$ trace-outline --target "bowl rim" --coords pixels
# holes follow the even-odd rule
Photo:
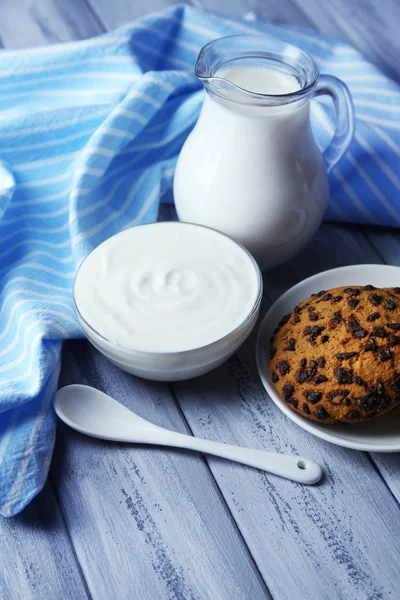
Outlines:
[[[226,234],[214,228],[195,223],[183,221],[158,221],[154,222],[136,225],[121,230],[105,239],[88,253],[80,263],[75,274],[72,291],[73,304],[79,319],[95,337],[100,338],[107,346],[124,351],[137,353],[143,356],[151,356],[158,357],[167,356],[174,357],[181,356],[186,356],[191,353],[210,350],[240,330],[257,314],[260,307],[263,291],[263,280],[261,271],[257,262],[251,253],[241,244]],[[127,231],[139,228],[153,226],[162,226],[167,225],[191,226],[209,230],[226,238],[245,252],[250,259],[255,269],[257,275],[258,289],[255,301],[250,311],[243,321],[232,330],[224,336],[205,345],[181,351],[149,351],[125,345],[112,341],[94,329],[82,315],[78,307],[75,290],[78,277],[82,266],[88,257],[98,248],[109,240]]]

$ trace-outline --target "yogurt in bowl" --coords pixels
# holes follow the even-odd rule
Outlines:
[[[262,292],[262,279],[258,265],[248,251],[224,234],[203,226],[179,222],[163,222],[137,226],[123,231],[106,240],[89,254],[78,269],[74,285],[74,302],[84,333],[96,348],[120,368],[144,378],[167,381],[187,379],[204,373],[216,367],[232,355],[250,333],[257,320]]]

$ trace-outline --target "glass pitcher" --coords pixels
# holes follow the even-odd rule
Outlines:
[[[292,257],[307,243],[319,226],[326,210],[329,194],[327,172],[334,167],[346,151],[354,135],[354,110],[349,90],[343,82],[334,77],[320,74],[314,60],[301,49],[268,36],[252,35],[236,35],[214,40],[200,51],[195,70],[205,89],[204,103],[197,123],[181,150],[174,177],[174,197],[179,220],[201,224],[220,230],[244,245],[255,257],[262,268],[274,267]],[[333,99],[337,117],[336,131],[330,144],[321,155],[310,127],[310,99],[325,93]]]

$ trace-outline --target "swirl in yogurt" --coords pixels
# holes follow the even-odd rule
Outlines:
[[[77,274],[74,290],[76,306],[81,316],[92,329],[106,339],[127,348],[150,352],[178,352],[203,347],[224,337],[241,325],[251,313],[257,301],[260,289],[260,275],[254,259],[240,246],[227,237],[211,229],[185,223],[168,222],[135,227],[124,231],[108,239],[99,246],[84,260]]]

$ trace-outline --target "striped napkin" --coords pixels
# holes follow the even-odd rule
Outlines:
[[[400,226],[400,176],[397,169],[400,153],[400,89],[348,45],[309,30],[241,20],[178,5],[92,40],[23,51],[0,51],[0,61],[0,317],[0,513],[6,517],[19,512],[41,490],[47,475],[55,437],[55,419],[52,404],[59,374],[62,339],[82,336],[72,305],[71,289],[76,266],[92,248],[124,227],[157,220],[160,199],[169,199],[176,158],[184,141],[196,121],[202,102],[202,89],[192,72],[200,47],[215,38],[236,33],[267,33],[299,46],[312,54],[322,71],[341,77],[352,90],[357,116],[357,132],[350,150],[331,175],[332,198],[327,216],[330,220]],[[313,101],[312,116],[314,130],[321,147],[327,144],[334,129],[333,116],[327,103]]]

